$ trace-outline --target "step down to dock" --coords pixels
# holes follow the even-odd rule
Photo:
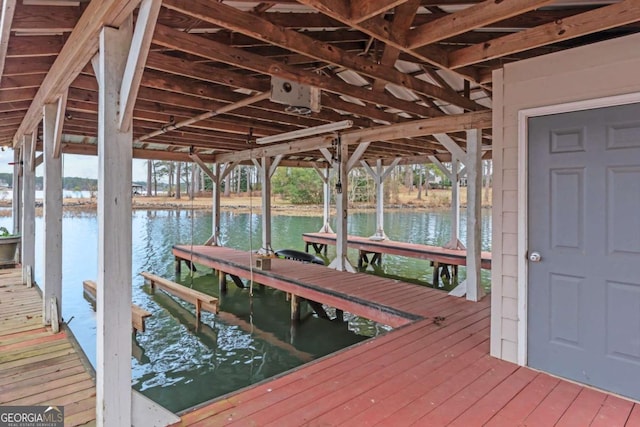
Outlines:
[[[188,288],[182,285],[147,272],[142,272],[141,274],[150,285],[152,292],[155,291],[156,287],[185,301],[194,305],[196,309],[196,318],[198,323],[200,320],[200,314],[202,310],[210,312],[215,314],[218,313],[218,299],[202,292]]]
[[[132,313],[132,327],[134,332],[145,332],[145,319],[151,316],[151,313],[132,303],[131,309]],[[91,280],[83,281],[84,292],[93,298],[95,302],[97,299],[97,286],[95,282]]]

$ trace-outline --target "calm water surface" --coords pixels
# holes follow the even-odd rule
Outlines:
[[[179,411],[278,374],[314,359],[386,332],[389,328],[361,318],[347,315],[348,323],[329,322],[312,316],[294,329],[289,323],[289,305],[282,292],[268,289],[254,292],[253,298],[230,283],[228,293],[222,300],[219,316],[203,313],[204,325],[196,332],[193,306],[159,292],[151,296],[138,273],[148,271],[216,296],[218,291],[217,276],[201,266],[192,276],[186,267],[178,278],[173,271],[172,245],[204,242],[211,235],[211,214],[207,212],[167,211],[134,211],[133,216],[133,301],[153,314],[147,321],[147,331],[137,337],[134,343],[132,360],[134,388],[173,411]],[[83,297],[82,280],[97,278],[97,218],[95,213],[65,212],[63,222],[63,315],[91,362],[95,364],[96,321],[92,303]],[[448,241],[450,224],[448,212],[400,212],[385,213],[385,232],[392,240],[439,245]],[[225,246],[246,250],[259,248],[261,240],[261,219],[258,214],[223,212],[221,240]],[[305,249],[300,234],[321,229],[322,218],[277,215],[272,218],[273,248]],[[380,274],[408,278],[412,281],[426,285],[431,279],[431,271],[426,261],[390,256],[385,256]],[[349,234],[367,236],[375,233],[375,215],[367,213],[350,215]],[[36,280],[41,283],[43,267],[42,244],[42,218],[36,218]],[[483,250],[490,250],[490,211],[483,214]],[[11,218],[0,218],[0,225],[11,227]],[[353,265],[357,264],[357,251],[348,252]],[[489,274],[483,271],[483,280],[488,287]],[[329,259],[335,254],[335,248],[329,248]]]

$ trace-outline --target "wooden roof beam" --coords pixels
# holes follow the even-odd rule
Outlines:
[[[440,68],[451,70],[448,65],[448,55],[446,51],[438,46],[427,46],[411,49],[406,46],[404,38],[399,38],[390,31],[389,23],[383,17],[379,16],[367,20],[360,23],[354,22],[347,15],[340,13],[340,10],[333,7],[335,2],[341,0],[298,0],[300,3],[316,9],[326,15],[346,24],[375,38],[388,45],[393,46],[403,52],[419,60]],[[461,77],[475,81],[477,78],[475,69],[465,68],[456,71]]]
[[[131,120],[133,116],[133,110],[143,73],[157,18],[161,5],[162,0],[142,0],[135,26],[123,75],[119,99],[120,108],[118,114],[119,126],[120,132],[127,132],[131,124]]]
[[[5,61],[7,54],[11,28],[14,16],[16,4],[16,0],[2,0],[2,9],[0,12],[0,83],[2,78],[4,69]]]
[[[420,5],[420,0],[410,0],[396,8],[391,26],[391,32],[400,38],[409,30]],[[383,66],[393,67],[395,64],[400,54],[400,50],[393,46],[389,45],[385,45],[383,53],[380,62]],[[384,80],[376,79],[373,85],[373,90],[380,91],[384,90],[386,83]]]
[[[47,103],[56,102],[58,98],[81,71],[98,50],[98,40],[100,31],[104,25],[119,27],[138,5],[139,0],[92,0],[85,10],[43,82],[13,140],[13,145],[17,146],[22,140],[22,136],[32,131],[42,119],[42,108]]]
[[[454,51],[449,54],[449,65],[453,68],[458,68],[515,53],[608,29],[624,25],[640,20],[640,0],[624,0],[620,2],[549,23],[482,43],[471,46]]]
[[[477,128],[484,129],[492,126],[492,115],[490,111],[483,111],[456,115],[451,115],[433,118],[411,121],[399,124],[375,127],[367,129],[348,131],[341,134],[341,140],[343,144],[357,144],[365,142],[429,135],[452,132],[467,129]],[[216,156],[216,161],[220,162],[233,161],[241,161],[249,159],[274,156],[280,154],[291,154],[330,147],[332,143],[332,137],[321,136],[270,146],[263,146],[253,149]]]
[[[285,48],[320,60],[358,72],[373,78],[377,78],[444,101],[473,111],[486,108],[467,98],[401,72],[393,67],[384,66],[376,63],[364,57],[347,52],[333,45],[324,43],[296,31],[279,27],[258,16],[243,12],[231,6],[216,2],[210,2],[203,0],[164,0],[162,6],[211,23]]]
[[[371,18],[403,4],[408,0],[351,0],[349,3],[351,20],[358,23]]]
[[[446,15],[429,23],[424,24],[410,31],[407,36],[407,46],[411,49],[437,42],[490,24],[540,7],[551,2],[552,0],[487,0],[457,12]]]
[[[226,63],[238,67],[252,70],[264,74],[281,77],[289,80],[318,87],[324,90],[342,95],[347,95],[371,103],[398,109],[409,113],[428,117],[434,113],[431,109],[412,102],[401,100],[392,96],[373,92],[367,89],[349,84],[329,77],[292,67],[274,60],[245,52],[245,51],[203,38],[175,30],[158,24],[154,38],[154,43],[212,60]]]

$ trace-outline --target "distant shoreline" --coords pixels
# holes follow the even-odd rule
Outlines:
[[[142,195],[134,195],[132,199],[132,209],[137,210],[212,210],[212,195],[197,196],[192,200],[186,195],[179,199],[165,196],[149,197]],[[451,198],[450,190],[429,190],[428,196],[417,199],[417,191],[400,193],[395,199],[384,204],[386,210],[441,210],[450,208]],[[260,212],[262,200],[259,191],[252,194],[233,195],[221,198],[221,210],[239,212]],[[321,216],[323,208],[321,204],[311,204],[295,205],[278,197],[273,197],[271,201],[272,211],[277,214],[293,214],[298,215]],[[95,211],[97,207],[97,198],[63,198],[63,206],[66,211]],[[376,209],[375,203],[351,203],[349,209],[355,211],[371,211]],[[11,199],[0,200],[0,208],[10,208],[12,204]],[[466,206],[466,187],[461,192],[461,207]],[[2,209],[0,216],[11,216],[10,209]],[[36,203],[39,212],[42,208],[42,200],[37,198]],[[491,208],[490,204],[483,204],[483,208]],[[332,203],[332,209],[336,208]]]

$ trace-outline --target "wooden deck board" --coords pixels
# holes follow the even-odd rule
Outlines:
[[[0,271],[0,360],[0,405],[56,405],[65,406],[65,425],[70,426],[87,424],[95,420],[95,385],[93,380],[64,330],[55,334],[48,328],[42,326],[42,300],[36,289],[24,287],[21,282],[21,273],[17,269],[12,272]]]
[[[327,305],[348,299],[352,307],[362,304],[391,308],[418,317],[389,333],[305,365],[286,374],[217,399],[183,415],[180,425],[234,425],[313,426],[422,425],[499,426],[523,424],[541,426],[577,420],[600,425],[640,425],[640,409],[633,402],[579,386],[530,369],[489,357],[490,306],[488,297],[477,304],[451,297],[439,290],[373,276],[337,272],[321,266],[297,264],[289,260],[273,260],[270,272],[254,271],[255,281],[295,294],[302,289],[313,289],[312,295]],[[204,249],[199,255],[205,264],[244,277],[249,269],[250,256],[227,248]],[[187,252],[174,250],[175,255],[186,256]]]

